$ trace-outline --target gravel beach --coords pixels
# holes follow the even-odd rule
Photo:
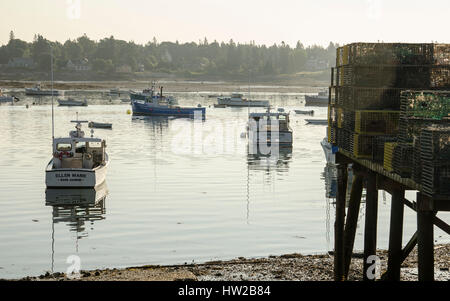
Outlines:
[[[182,280],[203,281],[275,281],[279,280],[298,281],[333,281],[333,255],[312,255],[290,254],[279,256],[270,256],[266,258],[253,259],[241,258],[228,261],[217,261],[200,264],[189,264],[173,266],[151,266],[133,267],[122,269],[111,269],[87,271],[82,271],[79,279],[70,279],[64,274],[60,273],[52,274],[48,273],[37,277],[27,277],[20,280],[29,281],[64,281],[68,280],[87,281],[178,281]],[[441,281],[450,281],[450,244],[435,246],[435,279]],[[418,281],[417,270],[417,248],[415,248],[402,265],[401,281]],[[362,279],[362,259],[357,256],[352,259],[349,276],[349,280],[357,281]],[[381,275],[386,271],[387,263],[387,251],[380,249],[377,253],[381,260]]]

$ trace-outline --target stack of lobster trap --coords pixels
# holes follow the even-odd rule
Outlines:
[[[443,180],[450,173],[448,152],[441,150],[450,144],[444,137],[450,133],[450,91],[450,71],[450,44],[419,44],[353,43],[337,49],[336,67],[332,69],[328,117],[328,139],[330,143],[344,150],[356,159],[368,159],[383,166],[385,170],[407,178],[412,178],[418,183],[423,184],[425,192],[430,195],[449,194],[450,183]],[[436,152],[443,155],[435,157],[428,155]]]

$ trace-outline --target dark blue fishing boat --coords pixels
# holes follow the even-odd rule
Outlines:
[[[182,107],[174,105],[176,102],[173,97],[167,97],[162,94],[162,86],[159,94],[155,94],[153,86],[152,89],[148,89],[141,93],[131,93],[130,95],[133,114],[135,116],[164,116],[185,117],[189,118],[202,117],[200,118],[205,119],[206,108],[200,107],[194,108],[190,108]]]

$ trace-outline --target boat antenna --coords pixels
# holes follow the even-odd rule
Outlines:
[[[54,145],[54,82],[53,63],[53,49],[51,45],[50,44],[51,60],[51,85],[52,103],[52,151],[53,153]]]
[[[250,86],[251,70],[249,66],[249,71],[248,86],[248,98],[247,102],[248,114],[250,113],[250,98],[251,100],[250,95]]]

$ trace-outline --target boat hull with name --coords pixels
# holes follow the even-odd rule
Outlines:
[[[52,159],[49,163],[46,169],[46,184],[47,188],[62,188],[66,187],[73,188],[93,188],[105,182],[107,172],[107,168],[109,164],[108,154],[106,154],[105,164],[101,165],[96,168],[92,169],[68,168],[53,169],[55,159]]]

